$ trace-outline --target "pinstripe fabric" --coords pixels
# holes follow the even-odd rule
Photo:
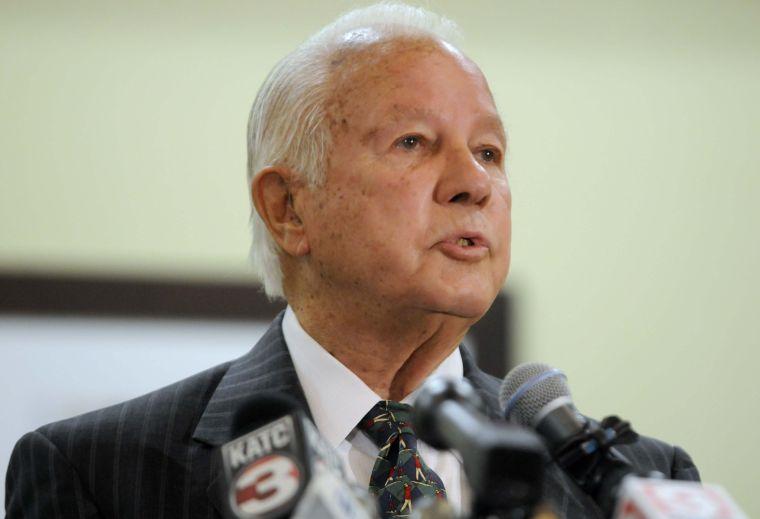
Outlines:
[[[231,439],[230,419],[239,406],[262,390],[285,392],[308,407],[281,332],[282,313],[254,348],[238,360],[217,366],[155,392],[121,404],[45,426],[22,437],[14,448],[6,480],[6,518],[11,519],[117,518],[124,519],[182,518],[195,519],[220,517],[218,485],[221,478],[213,448]],[[643,437],[637,444],[621,448],[622,452],[642,470],[658,470],[681,479],[698,479],[698,472],[683,450]],[[548,465],[545,498],[564,518],[601,518],[598,508],[554,465]],[[464,373],[487,404],[489,414],[495,418],[499,416],[498,393],[500,381],[479,371],[469,353],[462,349]]]

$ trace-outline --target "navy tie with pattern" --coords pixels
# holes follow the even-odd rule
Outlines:
[[[411,421],[412,408],[408,405],[388,400],[384,400],[375,405],[360,422],[359,428],[367,434],[380,449],[370,479],[369,490],[377,497],[383,518],[405,517],[411,514],[414,502],[420,497],[429,496],[445,499],[446,495],[444,486],[438,475],[427,466],[420,456],[417,447],[417,439]]]

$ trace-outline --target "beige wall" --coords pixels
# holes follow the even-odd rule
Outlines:
[[[507,287],[517,296],[519,360],[543,360],[566,370],[580,408],[596,417],[615,412],[630,419],[638,429],[684,446],[696,459],[706,480],[724,484],[750,515],[760,515],[757,481],[760,397],[754,375],[760,359],[757,311],[760,287],[758,229],[760,186],[760,3],[749,1],[585,2],[430,2],[431,6],[460,22],[466,34],[465,49],[483,66],[505,117],[511,140],[510,174],[515,198],[513,268]],[[5,2],[0,10],[0,267],[62,271],[99,271],[122,275],[250,279],[243,138],[247,111],[259,84],[277,59],[350,4],[301,1],[173,3],[132,2]]]

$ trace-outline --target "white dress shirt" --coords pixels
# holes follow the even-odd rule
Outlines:
[[[343,463],[349,478],[367,488],[379,449],[365,434],[355,427],[373,406],[382,399],[357,376],[316,342],[301,326],[293,310],[288,305],[282,324],[283,335],[316,426],[322,435],[337,452]],[[450,504],[459,512],[469,497],[467,485],[460,460],[451,452],[438,450],[418,441],[418,449],[423,460],[443,481]],[[428,379],[436,376],[460,380],[463,376],[463,367],[461,355],[458,348],[432,372]],[[402,399],[402,403],[413,404],[419,389]]]

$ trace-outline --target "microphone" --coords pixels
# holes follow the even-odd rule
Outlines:
[[[655,480],[631,477],[627,477],[622,485],[616,512],[614,518],[619,519],[749,519],[731,499],[727,492],[721,486],[682,481]]]
[[[435,378],[423,386],[415,401],[413,420],[416,433],[420,439],[437,449],[454,449],[462,455],[463,467],[473,494],[473,517],[482,517],[497,513],[501,517],[528,517],[542,496],[543,469],[545,460],[545,449],[538,437],[532,432],[524,428],[502,422],[496,423],[488,419],[480,410],[482,403],[473,387],[465,380],[454,381]]]
[[[357,485],[347,483],[344,479],[329,471],[325,471],[310,482],[304,494],[290,518],[295,519],[379,519],[376,500],[369,493],[366,489]]]
[[[583,490],[595,500],[607,517],[612,515],[621,482],[627,475],[636,475],[663,478],[661,473],[642,474],[637,472],[626,458],[612,447],[617,444],[634,442],[638,437],[629,424],[616,417],[608,417],[599,424],[588,419],[575,408],[563,372],[545,364],[537,363],[527,363],[514,368],[505,378],[501,387],[499,399],[505,418],[509,421],[535,429],[545,441],[552,456]]]
[[[614,449],[614,445],[635,441],[638,437],[629,424],[616,417],[608,417],[598,424],[582,415],[574,406],[564,373],[545,364],[529,363],[514,368],[503,381],[499,399],[506,419],[534,428],[544,439],[554,459],[599,505],[607,517],[620,519],[748,519],[720,486],[693,482],[665,480],[663,474],[656,472],[645,474],[635,470],[624,456]]]
[[[316,428],[301,409],[299,403],[281,394],[268,393],[256,397],[241,407],[234,417],[232,422],[236,437],[221,447],[219,453],[223,470],[222,500],[225,506],[225,519],[278,519],[283,517],[326,519],[341,517],[353,519],[375,519],[376,507],[365,490],[366,498],[353,486],[347,483],[341,461],[331,447],[319,434]]]

